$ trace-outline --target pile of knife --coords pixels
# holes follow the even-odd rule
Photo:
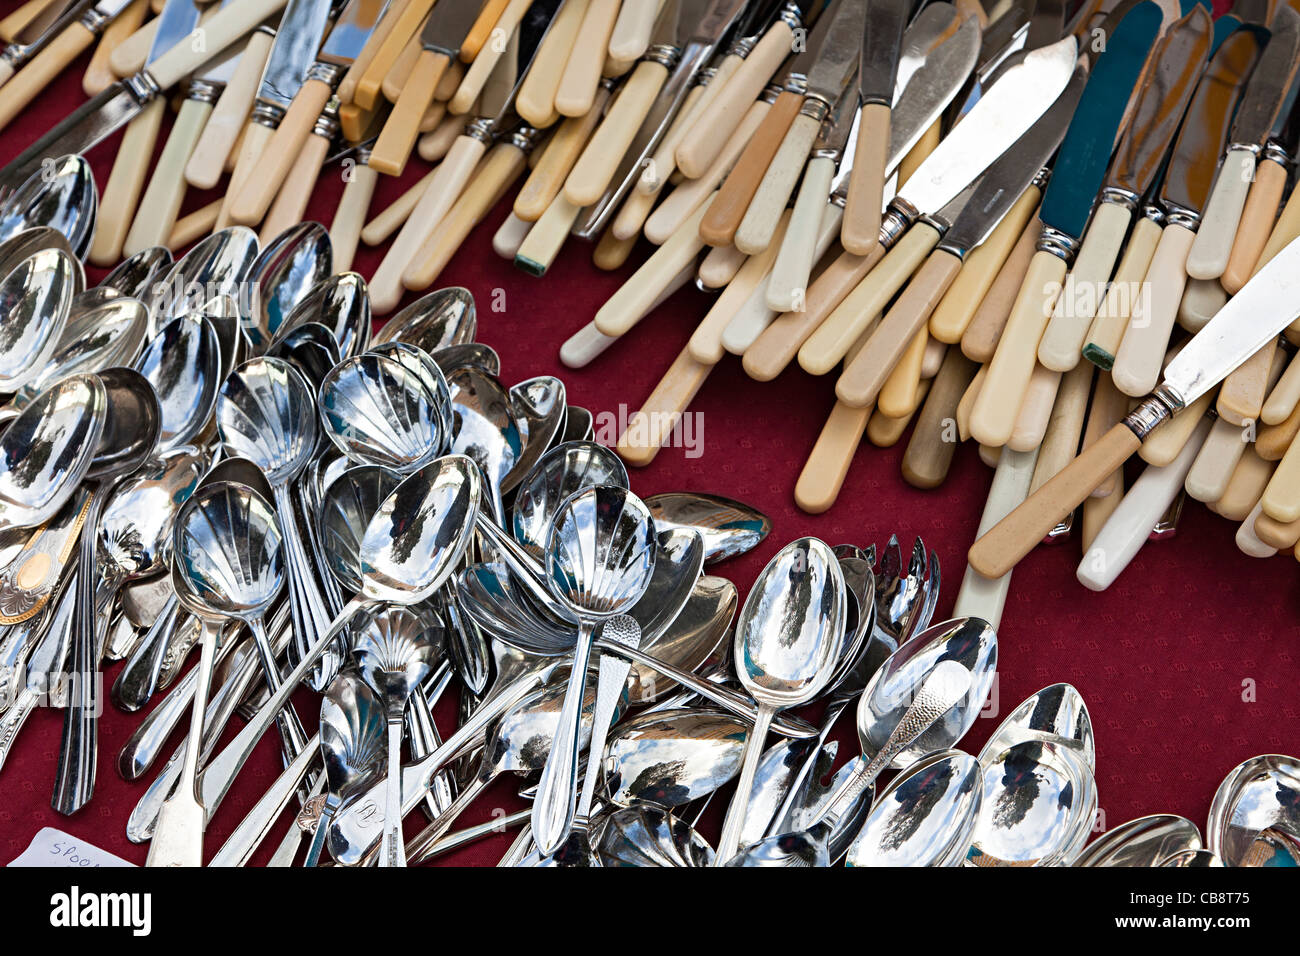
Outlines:
[[[814,376],[837,372],[836,401],[794,490],[797,503],[811,513],[832,507],[861,443],[895,445],[911,429],[902,467],[907,482],[929,489],[944,481],[958,443],[973,438],[996,473],[980,532],[988,531],[1029,496],[1038,502],[973,551],[972,593],[1004,594],[1006,571],[1038,541],[1069,537],[1081,502],[1082,582],[1106,588],[1148,538],[1173,531],[1186,493],[1241,525],[1237,543],[1250,555],[1295,548],[1300,529],[1300,362],[1290,359],[1300,326],[1287,327],[1288,244],[1300,233],[1300,199],[1285,200],[1295,125],[1300,16],[1289,4],[1242,3],[1220,18],[1191,0],[1014,0],[911,3],[901,0],[225,0],[202,7],[193,0],[30,0],[0,23],[0,128],[98,37],[84,86],[94,97],[0,171],[0,197],[55,157],[84,152],[126,125],[88,259],[104,267],[150,246],[182,247],[210,231],[241,223],[270,239],[303,218],[323,165],[341,161],[350,172],[330,227],[336,273],[350,269],[359,242],[387,247],[368,289],[380,315],[432,284],[474,226],[522,180],[493,247],[530,274],[543,275],[572,237],[594,240],[593,261],[604,270],[622,267],[644,237],[658,247],[560,352],[573,368],[591,362],[688,282],[716,296],[706,316],[629,425],[618,450],[633,465],[649,463],[719,362],[734,353],[752,378],[768,381],[795,364]],[[369,209],[379,176],[402,176],[412,156],[433,167],[386,209]],[[147,174],[172,87],[184,95],[152,174]],[[185,192],[223,183],[222,197],[182,217]],[[1148,466],[1126,494],[1122,462],[1136,450]]]

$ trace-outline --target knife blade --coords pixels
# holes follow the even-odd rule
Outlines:
[[[835,10],[809,73],[803,103],[781,142],[738,226],[733,241],[738,250],[750,256],[764,251],[771,241],[783,212],[794,190],[825,117],[846,90],[858,61],[866,10],[866,3],[843,0]],[[856,101],[857,93],[855,89],[851,94]]]
[[[275,46],[267,70],[276,67],[274,96],[282,96],[294,76],[301,70],[298,86],[267,144],[256,175],[247,177],[231,201],[229,211],[231,220],[239,224],[254,225],[262,220],[340,81],[365,44],[384,12],[387,0],[350,0],[338,17],[317,57],[316,50],[324,33],[330,10],[327,0],[319,0],[320,6],[303,7],[301,28],[289,27],[283,58],[277,64]],[[282,24],[276,43],[287,31]]]
[[[110,87],[77,109],[0,170],[0,195],[13,189],[40,168],[42,161],[71,153],[84,153],[113,133],[142,110],[147,103],[213,58],[284,6],[285,0],[243,0],[218,11],[204,25],[205,42],[202,49],[195,49],[193,44],[183,41],[159,57],[151,67]]]
[[[841,243],[847,251],[856,255],[866,255],[876,245],[880,226],[881,201],[885,185],[886,161],[889,149],[890,111],[895,92],[901,42],[911,6],[910,0],[876,0],[868,6],[861,49],[858,83],[861,104],[856,158],[841,229]]]
[[[1300,62],[1300,13],[1285,5],[1278,8],[1271,25],[1271,35],[1247,86],[1233,122],[1229,148],[1221,163],[1214,187],[1206,204],[1202,225],[1187,258],[1187,275],[1197,279],[1218,279],[1225,270],[1251,183],[1255,180],[1256,163],[1294,82]]]
[[[884,316],[862,348],[848,362],[835,387],[838,400],[853,407],[864,407],[876,401],[881,389],[960,270],[966,254],[990,234],[1040,172],[1065,137],[1089,79],[1087,66],[1080,62],[1062,94],[1019,139],[988,167],[971,189],[960,210],[906,290]],[[942,223],[953,210],[947,209],[931,219]]]
[[[1167,366],[1162,383],[1136,409],[1016,509],[976,541],[968,553],[970,564],[981,574],[994,579],[1009,571],[1063,517],[1071,511],[1141,446],[1142,440],[1163,422],[1203,395],[1300,316],[1300,241],[1293,241],[1265,266],[1199,331]]]
[[[433,99],[434,93],[446,70],[459,55],[461,46],[479,14],[474,4],[435,4],[424,26],[421,35],[421,52],[379,137],[371,154],[369,165],[381,174],[400,176],[419,132],[419,125]]]
[[[1143,321],[1131,323],[1122,340],[1112,368],[1112,378],[1122,393],[1136,397],[1147,394],[1155,385],[1187,281],[1187,259],[1226,139],[1233,113],[1261,46],[1254,30],[1244,27],[1227,36],[1214,54],[1193,95],[1183,125],[1180,129],[1160,194],[1160,204],[1167,220],[1145,279]]]
[[[1016,141],[1059,96],[1074,73],[1077,45],[1072,36],[1031,52],[1004,73],[956,127],[941,142],[896,195],[882,221],[879,246],[889,249],[918,217],[942,208]],[[798,352],[800,364],[813,375],[827,374],[847,353],[873,316],[852,308],[852,294],[808,338]]]

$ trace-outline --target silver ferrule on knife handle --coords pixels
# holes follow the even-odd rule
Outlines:
[[[150,102],[163,92],[162,88],[152,76],[146,71],[141,71],[121,80],[121,85],[142,105]]]
[[[895,197],[890,203],[882,216],[879,236],[881,245],[887,248],[891,248],[920,215],[920,211],[904,199]]]
[[[340,104],[337,98],[332,96],[313,125],[312,134],[319,136],[331,141],[337,136],[341,128],[338,115]]]
[[[1155,224],[1163,227],[1165,220],[1165,215],[1163,210],[1155,203],[1147,203],[1142,206],[1141,213],[1142,218],[1148,219]]]
[[[807,95],[800,109],[800,115],[806,116],[820,123],[824,122],[831,109],[832,105],[817,95]]]
[[[489,147],[494,143],[497,137],[497,131],[495,122],[492,118],[481,117],[474,120],[466,126],[462,135],[475,139]]]
[[[1176,203],[1164,202],[1165,217],[1167,225],[1179,225],[1194,233],[1198,230],[1201,220],[1201,213]]]
[[[271,129],[277,129],[282,121],[286,113],[286,108],[278,104],[262,100],[257,100],[250,113],[249,120]]]
[[[215,104],[226,84],[197,78],[190,81],[186,95],[187,99],[209,104]]]
[[[525,125],[516,128],[507,138],[508,142],[526,154],[531,153],[538,143],[540,138],[540,129]]]
[[[758,100],[771,106],[785,89],[778,84],[768,84],[759,95]]]
[[[661,44],[649,48],[641,60],[658,63],[670,71],[674,69],[682,54],[682,50],[671,44]]]
[[[1293,157],[1289,154],[1285,146],[1275,140],[1270,139],[1263,147],[1261,159],[1273,162],[1284,167],[1289,167],[1293,161]]]
[[[1136,211],[1141,198],[1135,193],[1129,190],[1111,186],[1106,186],[1099,193],[1099,202],[1123,206],[1131,213]]]
[[[1180,396],[1167,385],[1161,384],[1153,393],[1130,412],[1123,420],[1124,425],[1139,439],[1144,439],[1158,426],[1183,408],[1185,404]]]
[[[338,64],[330,63],[317,60],[306,71],[304,82],[311,80],[317,80],[327,84],[332,91],[336,89],[347,71],[348,67]]]
[[[1042,166],[1031,181],[1030,186],[1036,188],[1041,192],[1045,189],[1050,180],[1052,171],[1050,166]]]
[[[1080,243],[1078,239],[1052,227],[1044,225],[1036,247],[1038,251],[1046,252],[1056,256],[1061,259],[1068,265],[1072,262],[1079,249]]]

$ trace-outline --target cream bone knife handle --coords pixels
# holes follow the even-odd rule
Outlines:
[[[562,193],[557,193],[541,217],[532,223],[527,235],[516,251],[514,257],[514,264],[523,271],[534,276],[544,275],[554,261],[581,212],[581,208],[569,203]]]
[[[302,221],[321,171],[329,154],[332,138],[328,130],[322,132],[318,130],[308,137],[295,158],[289,174],[276,196],[263,222],[260,234],[261,247],[265,248],[282,232]]]
[[[582,368],[589,364],[615,343],[619,341],[619,337],[602,335],[597,329],[594,322],[588,322],[566,340],[561,347],[559,354],[560,361],[568,368]],[[690,283],[694,275],[694,266],[691,264],[686,267],[666,286],[650,309],[651,312],[678,291]],[[558,202],[563,197],[557,197]]]
[[[1260,417],[1271,383],[1277,379],[1277,374],[1273,374],[1278,356],[1278,343],[1276,339],[1267,343],[1226,377],[1220,387],[1215,406],[1220,417],[1239,427]]]
[[[618,16],[621,0],[590,0],[579,35],[581,39],[571,50],[555,94],[555,108],[562,116],[572,118],[585,116],[593,109],[602,78],[601,73],[609,38]]]
[[[426,240],[437,228],[469,181],[475,168],[487,151],[487,139],[467,133],[456,139],[448,153],[434,171],[428,186],[422,193],[375,273],[370,284],[372,303],[379,314],[384,314],[396,307],[404,292],[402,278],[415,255]]]
[[[948,348],[925,401],[902,459],[901,468],[905,480],[912,486],[924,489],[937,488],[946,478],[958,444],[949,433],[961,398],[976,373],[976,366],[956,348]]]
[[[768,30],[706,107],[695,117],[675,150],[676,165],[688,179],[702,177],[721,152],[753,103],[757,100],[791,51],[794,34],[790,24],[785,20],[778,20]]]
[[[625,61],[641,57],[647,50],[661,3],[653,0],[637,3],[623,3],[608,42],[608,54],[612,59]]]
[[[996,447],[1004,446],[1011,438],[1022,403],[1037,361],[1038,346],[1058,297],[1068,264],[1061,256],[1041,248],[1036,251],[999,340],[985,380],[971,413],[971,433],[981,444]]]
[[[927,222],[917,222],[890,248],[879,262],[843,299],[802,345],[798,354],[800,365],[812,375],[827,375],[848,353],[874,317],[878,315],[937,245],[941,237],[939,230]],[[874,253],[857,259],[868,261]],[[904,344],[912,339],[909,334]]]
[[[1144,214],[1134,225],[1110,287],[1088,332],[1082,354],[1090,362],[1107,371],[1111,370],[1137,297],[1131,292],[1143,289],[1146,273],[1162,232],[1159,222]]]
[[[562,190],[564,182],[585,146],[600,118],[601,110],[610,97],[610,87],[606,85],[599,89],[591,110],[584,116],[566,119],[560,124],[547,143],[537,164],[533,167],[515,199],[513,210],[516,215],[529,222],[536,222],[542,217]]]
[[[1286,420],[1300,404],[1300,353],[1291,357],[1285,371],[1270,391],[1259,418],[1267,425],[1276,425]]]
[[[198,49],[191,38],[187,37],[158,57],[149,67],[147,71],[159,88],[165,90],[170,88],[284,7],[287,0],[240,0],[240,2],[225,5],[202,21],[203,41],[202,48]]]
[[[254,226],[264,218],[333,92],[333,84],[338,74],[337,67],[317,63],[309,70],[308,77],[294,98],[263,152],[256,171],[243,182],[231,202],[229,211],[232,222]]]
[[[165,245],[175,225],[186,191],[185,168],[199,140],[213,107],[212,88],[200,88],[185,99],[179,109],[171,131],[140,202],[122,250],[126,257],[152,246]]]
[[[433,101],[436,88],[452,61],[444,52],[422,49],[374,146],[370,166],[384,175],[400,176],[412,152],[424,115]]]
[[[1140,447],[1142,439],[1171,415],[1170,407],[1153,396],[1142,403],[1120,423],[1115,426],[974,543],[967,555],[971,566],[987,577],[997,577],[1006,573],[1101,484],[1123,465]]]
[[[1193,230],[1179,223],[1171,222],[1164,229],[1147,271],[1145,283],[1145,309],[1139,308],[1130,319],[1112,369],[1112,376],[1117,387],[1125,394],[1136,397],[1148,394],[1156,385],[1187,279],[1186,266],[1187,256],[1196,235]]]
[[[350,171],[329,231],[333,255],[333,266],[336,274],[350,271],[378,180],[379,174],[359,157],[358,162]]]
[[[859,255],[866,255],[877,241],[881,223],[882,197],[885,183],[890,143],[890,105],[882,103],[864,103],[860,109],[858,134],[852,172],[849,183],[845,215],[841,229],[841,243],[848,252]]]
[[[1257,147],[1236,144],[1229,149],[1224,158],[1205,208],[1200,227],[1187,257],[1186,270],[1190,277],[1203,280],[1218,279],[1225,272],[1256,168]]]
[[[1173,461],[1163,466],[1149,465],[1126,493],[1094,539],[1079,564],[1076,575],[1081,584],[1096,592],[1110,587],[1150,537],[1151,531],[1182,488],[1187,475],[1211,428],[1210,419],[1202,417],[1197,424],[1194,432]]]
[[[403,225],[427,188],[434,180],[437,174],[437,167],[435,167],[366,223],[362,231],[362,240],[369,246],[375,246],[384,242]]]
[[[270,31],[258,29],[251,34],[230,80],[218,98],[186,167],[185,176],[189,184],[198,189],[210,189],[217,185],[253,106],[260,77],[274,38]]]
[[[517,29],[532,0],[510,0],[484,37],[500,38],[500,42],[483,42],[476,51],[472,45],[472,34],[484,20],[482,14],[461,48],[462,59],[472,56],[472,60],[460,85],[448,104],[448,109],[455,114],[467,113],[486,87],[498,62],[517,38]]]
[[[771,241],[782,212],[786,208],[816,140],[826,113],[826,103],[808,97],[778,148],[743,216],[734,236],[734,246],[751,256],[765,250]]]
[[[1066,286],[1057,302],[1047,327],[1038,346],[1038,360],[1048,369],[1066,373],[1080,361],[1085,339],[1104,297],[1100,292],[1105,289],[1123,245],[1131,220],[1130,208],[1120,203],[1103,201],[1097,208],[1086,230],[1078,254],[1066,280]]]
[[[1263,513],[1276,521],[1289,524],[1300,519],[1300,439],[1293,439],[1277,466],[1264,490],[1261,502]]]
[[[256,174],[263,154],[275,131],[275,127],[267,122],[255,112],[247,124],[239,141],[238,153],[226,190],[216,224],[217,230],[231,225],[230,206],[245,180]]]
[[[1046,433],[1038,448],[1039,453],[1029,491],[1035,491],[1053,477],[1074,458],[1079,449],[1093,384],[1094,368],[1090,363],[1081,363],[1068,373],[1064,373],[1056,395]]]
[[[979,534],[983,535],[1023,502],[1027,498],[1039,451],[1017,452],[1004,448],[999,458],[979,525]],[[967,567],[953,609],[954,616],[969,616],[982,618],[997,628],[1000,624],[1011,582],[1010,572],[990,579],[972,567]]]
[[[590,0],[567,0],[557,11],[552,26],[547,32],[518,90],[515,106],[516,112],[523,121],[536,128],[548,127],[556,113],[556,96],[565,66],[576,43],[580,42],[579,35]]]
[[[623,335],[645,316],[665,285],[685,267],[691,265],[704,245],[698,234],[699,223],[707,210],[707,205],[699,210],[632,275],[596,313],[594,324],[602,334],[615,337]]]
[[[1214,423],[1192,466],[1185,479],[1184,486],[1188,495],[1194,499],[1208,504],[1219,500],[1225,492],[1233,474],[1248,444],[1242,428],[1219,418]]]
[[[108,269],[120,262],[127,233],[132,223],[166,108],[165,97],[152,99],[128,124],[122,137],[114,164],[100,201],[95,234],[88,256],[89,262]]]
[[[845,367],[836,385],[836,397],[844,403],[861,408],[876,401],[891,374],[915,342],[919,333],[927,330],[928,317],[962,268],[962,259],[952,252],[939,249],[932,252],[895,303],[886,313],[865,344]],[[896,409],[881,408],[883,413],[897,418]]]
[[[80,55],[95,41],[97,34],[79,20],[70,24],[27,64],[10,78],[0,86],[0,129],[4,128]],[[0,59],[7,69],[13,69],[6,60]]]
[[[148,0],[131,0],[118,15],[106,25],[100,34],[99,41],[82,78],[82,90],[89,97],[97,96],[119,79],[111,67],[112,54],[124,40],[132,35],[140,28],[148,11]]]
[[[626,461],[637,468],[649,465],[668,439],[704,383],[714,366],[696,361],[687,349],[683,349],[636,413],[632,415],[623,434],[619,438],[617,452]]]
[[[628,149],[669,76],[669,69],[664,63],[654,60],[643,60],[636,68],[587,144],[565,182],[564,193],[571,203],[586,207],[598,202],[609,186]]]
[[[644,162],[641,174],[635,181],[634,192],[644,198],[656,198],[677,171],[675,156],[675,149],[686,129],[703,105],[715,98],[726,77],[722,71],[735,58],[729,58],[704,81],[700,80],[691,88],[660,142],[648,160]]]
[[[835,503],[874,410],[871,406],[855,408],[836,401],[800,474],[795,487],[795,502],[800,509],[811,514],[822,514]]]
[[[1270,143],[1256,168],[1255,179],[1250,188],[1228,261],[1220,280],[1226,292],[1235,295],[1253,274],[1278,215],[1288,178],[1286,153]]]
[[[793,211],[771,268],[771,275],[767,285],[766,302],[773,310],[790,311],[804,301],[817,253],[817,242],[836,169],[835,159],[827,156],[814,156],[807,165]]]

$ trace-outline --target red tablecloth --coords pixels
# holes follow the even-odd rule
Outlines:
[[[995,704],[962,743],[974,752],[1016,703],[1044,685],[1067,680],[1083,693],[1095,725],[1100,802],[1108,828],[1145,813],[1176,811],[1203,825],[1216,785],[1235,764],[1260,752],[1300,752],[1300,598],[1295,590],[1296,563],[1289,555],[1262,561],[1245,558],[1233,545],[1234,526],[1189,501],[1175,539],[1147,546],[1108,593],[1094,594],[1075,582],[1078,541],[1039,549],[1018,567],[1002,624]],[[688,459],[681,449],[666,449],[650,467],[632,473],[634,489],[643,495],[678,489],[718,492],[749,502],[773,518],[774,533],[756,553],[715,568],[746,592],[756,573],[782,544],[803,534],[863,544],[919,535],[940,555],[944,581],[937,618],[949,613],[964,569],[964,553],[974,534],[992,475],[969,445],[959,450],[946,485],[929,493],[909,487],[898,474],[902,446],[884,450],[862,445],[836,508],[815,518],[794,507],[792,486],[833,402],[832,382],[791,370],[771,384],[753,383],[729,357],[713,373],[693,406],[703,421],[703,455]],[[616,275],[592,267],[589,247],[574,239],[546,278],[529,278],[492,252],[490,238],[508,210],[506,203],[478,228],[447,268],[439,284],[467,286],[478,299],[480,339],[498,351],[507,383],[549,372],[565,379],[570,402],[599,412],[635,411],[688,338],[710,301],[694,290],[681,291],[593,364],[577,372],[560,366],[556,351],[645,256],[641,251]],[[80,813],[65,819],[48,806],[60,740],[62,713],[44,709],[33,714],[0,774],[0,860],[15,858],[41,826],[59,827],[140,864],[147,850],[125,840],[124,823],[146,784],[121,781],[112,763],[140,718],[109,709],[100,721],[100,767],[94,800]],[[84,58],[0,137],[0,163],[11,158],[82,100],[80,74]],[[207,852],[213,852],[280,770],[273,732],[264,740],[208,829]],[[462,818],[464,825],[487,820],[498,808],[519,809],[514,777],[479,800]],[[325,170],[309,214],[328,225],[343,185],[338,169]],[[512,837],[499,835],[447,858],[459,864],[492,864]],[[382,181],[372,209],[379,210],[426,170],[414,160],[401,182]],[[102,188],[116,152],[116,137],[90,154]],[[315,724],[315,698],[301,693],[298,708],[309,728]],[[363,249],[354,267],[368,277],[379,257]],[[213,197],[191,195],[186,212]],[[705,833],[716,837],[716,820],[708,820]]]

